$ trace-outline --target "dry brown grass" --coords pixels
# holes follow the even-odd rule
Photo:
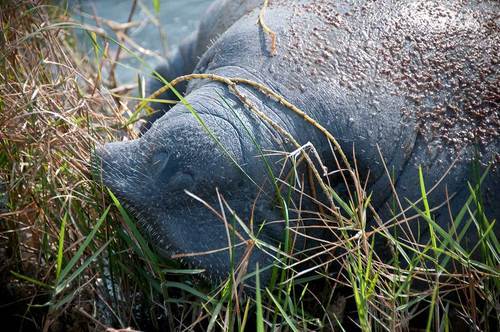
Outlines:
[[[47,285],[55,285],[58,243],[62,218],[67,215],[64,255],[65,261],[69,260],[85,237],[84,230],[92,227],[105,208],[105,197],[90,176],[89,159],[95,144],[124,135],[124,130],[119,129],[126,104],[118,104],[103,87],[88,60],[77,54],[69,43],[74,40],[74,31],[64,26],[66,19],[62,11],[51,7],[34,6],[28,1],[14,1],[1,4],[0,13],[2,51],[0,58],[0,95],[1,179],[8,189],[7,205],[2,211],[0,227],[1,260],[2,304],[6,311],[11,301],[17,302],[15,313],[26,328],[55,329],[63,320],[57,318],[63,314],[79,312],[80,324],[91,326],[96,324],[81,315],[81,310],[92,314],[95,297],[90,286],[80,286],[81,290],[72,301],[55,310],[44,308],[29,308],[26,304],[42,304],[53,300],[50,289],[15,276],[11,271],[36,280]],[[90,282],[97,272],[91,268],[85,275]]]

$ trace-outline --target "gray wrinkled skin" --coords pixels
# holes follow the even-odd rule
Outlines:
[[[395,178],[395,185],[404,207],[419,198],[418,165],[423,167],[427,188],[431,188],[455,161],[447,176],[429,196],[429,204],[434,208],[445,202],[446,192],[451,196],[450,209],[453,215],[462,207],[469,194],[466,181],[471,178],[471,160],[476,152],[484,164],[495,160],[483,186],[484,206],[491,220],[500,217],[500,209],[494,198],[500,195],[499,166],[499,103],[500,5],[494,1],[341,1],[325,0],[295,1],[275,0],[266,11],[265,21],[278,36],[276,57],[269,54],[269,39],[257,23],[260,1],[219,1],[214,4],[195,35],[191,36],[159,71],[168,81],[180,75],[195,72],[247,78],[269,86],[323,125],[335,136],[348,154],[354,149],[362,177],[369,175],[369,191],[373,193],[372,200],[385,220],[390,219],[389,204],[392,193],[377,148],[377,144]],[[107,144],[98,151],[102,164],[102,179],[127,205],[135,214],[154,245],[166,254],[210,251],[228,246],[227,231],[222,221],[199,202],[185,194],[185,189],[195,194],[220,211],[215,187],[243,220],[249,220],[255,199],[254,230],[263,221],[282,220],[282,215],[274,199],[274,191],[254,143],[249,137],[247,130],[253,135],[263,150],[293,151],[293,147],[241,105],[225,86],[211,81],[194,81],[181,88],[202,119],[254,183],[249,180],[226,156],[183,104],[170,108],[139,140]],[[331,171],[335,169],[329,145],[321,134],[282,106],[249,88],[241,87],[241,91],[261,110],[287,130],[302,144],[312,141]],[[227,251],[189,258],[189,262],[206,269],[211,277],[225,277],[230,269]],[[283,223],[274,223],[263,228],[260,237],[275,244],[282,239]],[[433,212],[438,223],[446,230],[450,229],[450,218],[447,206]],[[262,266],[272,261],[256,247],[252,252],[249,270],[258,262]],[[428,240],[424,221],[416,219],[409,223],[415,236],[419,227],[421,243]],[[275,174],[280,173],[279,157],[269,157]],[[242,257],[246,246],[236,248],[236,262]],[[465,240],[473,245],[476,241],[473,232]],[[161,84],[153,80],[150,91],[155,91]],[[230,110],[220,96],[236,111]]]

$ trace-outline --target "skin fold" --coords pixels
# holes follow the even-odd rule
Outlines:
[[[362,179],[368,179],[367,190],[383,222],[391,220],[393,199],[390,183],[381,156],[390,172],[403,209],[421,197],[418,172],[421,165],[427,189],[438,184],[428,196],[435,220],[444,230],[453,231],[450,215],[456,215],[471,195],[466,181],[473,181],[473,160],[490,169],[481,186],[483,207],[490,221],[499,217],[500,209],[495,199],[500,196],[499,163],[499,103],[500,5],[494,1],[342,1],[324,0],[296,1],[274,0],[265,11],[265,23],[277,35],[276,54],[272,54],[270,38],[258,23],[261,1],[218,1],[211,7],[198,30],[157,70],[167,81],[192,72],[244,78],[266,85],[325,127],[338,141],[354,164],[353,152]],[[253,272],[256,262],[265,267],[274,261],[261,246],[251,249],[241,241],[250,237],[231,215],[232,210],[263,240],[277,246],[283,239],[284,222],[283,217],[270,174],[279,175],[283,167],[283,156],[268,151],[292,151],[297,148],[244,106],[225,84],[207,80],[195,80],[178,87],[198,114],[198,120],[182,102],[170,108],[163,105],[139,140],[110,143],[98,149],[102,181],[126,204],[154,245],[164,254],[209,252],[229,246],[227,225],[200,200],[220,211],[225,201],[232,209],[225,208],[226,218],[243,238],[233,237],[235,262],[248,255],[248,270]],[[237,90],[261,111],[287,131],[302,145],[311,142],[330,172],[336,169],[331,148],[324,135],[286,107],[248,86],[239,86]],[[186,258],[188,263],[206,269],[210,278],[226,277],[230,269],[228,250]],[[423,244],[430,239],[423,218],[416,218],[403,227]],[[477,243],[477,231],[472,227],[463,240],[465,248]],[[332,184],[341,193],[346,189],[340,178],[332,177]],[[164,84],[154,79],[149,87],[152,93]],[[304,208],[314,206],[304,199]],[[291,211],[291,219],[297,218],[297,213]],[[164,98],[174,99],[170,92]],[[376,223],[369,218],[370,227]],[[199,198],[186,194],[186,190]]]

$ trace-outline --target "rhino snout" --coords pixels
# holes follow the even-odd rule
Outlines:
[[[140,154],[136,149],[136,145],[134,141],[131,142],[117,142],[109,143],[96,147],[93,159],[93,163],[94,173],[98,180],[100,180],[109,188],[114,192],[123,193],[129,192],[140,183],[144,183],[147,179],[144,172],[142,172],[139,158]]]

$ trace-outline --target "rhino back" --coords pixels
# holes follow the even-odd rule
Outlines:
[[[273,1],[265,16],[266,23],[277,35],[276,55],[272,57],[269,37],[257,23],[258,9],[241,18],[219,37],[218,41],[205,53],[195,71],[249,78],[268,85],[326,127],[340,142],[345,151],[350,152],[355,148],[357,160],[365,175],[369,170],[375,205],[382,206],[391,198],[388,180],[380,158],[381,153],[396,180],[396,186],[402,198],[406,197],[412,201],[418,198],[418,167],[422,166],[429,188],[437,183],[445,173],[449,175],[430,197],[432,204],[439,205],[450,195],[455,194],[454,214],[469,194],[465,179],[470,178],[472,161],[477,155],[483,164],[494,159],[494,165],[484,186],[490,198],[499,194],[498,157],[500,118],[500,84],[499,73],[500,36],[499,3],[494,1],[351,1],[314,0],[293,2],[279,0]],[[291,122],[299,142],[313,141],[326,154],[330,146],[298,117],[288,116],[285,109],[274,109],[275,117],[286,124]],[[499,212],[494,202],[487,200],[493,216],[498,218]],[[188,89],[193,90],[205,83],[195,82]],[[439,218],[450,220],[443,209]]]

